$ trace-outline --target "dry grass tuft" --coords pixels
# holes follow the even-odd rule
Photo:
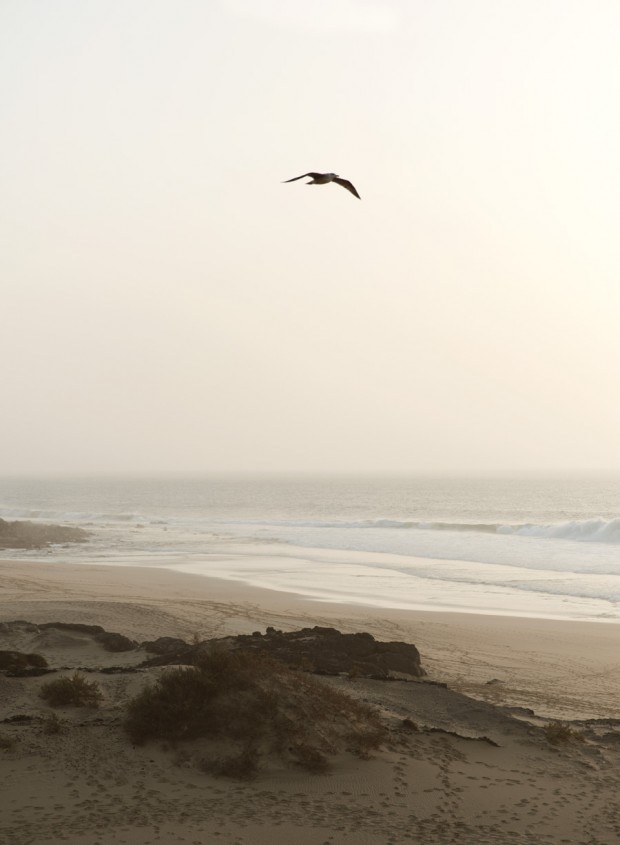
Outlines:
[[[67,724],[65,720],[59,718],[56,713],[52,712],[45,715],[42,719],[42,732],[46,735],[53,735],[62,734],[67,732]]]
[[[90,707],[97,708],[103,697],[99,685],[95,682],[88,681],[83,675],[76,671],[71,677],[65,677],[55,680],[43,685],[39,694],[50,706],[55,707],[61,706]]]
[[[572,741],[583,742],[583,736],[567,725],[562,724],[558,722],[554,722],[547,725],[543,728],[543,732],[548,742],[553,745],[559,745],[568,743]]]

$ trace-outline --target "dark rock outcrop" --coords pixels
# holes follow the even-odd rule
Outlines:
[[[112,652],[123,652],[130,651],[136,648],[138,643],[119,633],[112,632],[108,632],[102,627],[98,625],[89,625],[81,623],[57,623],[44,623],[39,626],[42,629],[56,629],[88,634],[107,651]]]
[[[119,633],[105,632],[95,635],[94,639],[101,644],[104,649],[109,652],[126,652],[137,648],[138,643]]]
[[[6,622],[0,622],[0,634],[9,634],[18,631],[38,633],[40,627],[33,623],[23,620],[13,620]]]
[[[161,637],[154,641],[144,641],[141,645],[147,652],[161,656],[177,656],[191,651],[192,647],[182,639],[173,637]]]
[[[319,674],[356,676],[380,679],[397,678],[417,678],[425,675],[417,648],[412,644],[401,642],[380,642],[368,633],[345,634],[334,628],[317,626],[290,632],[284,632],[268,627],[265,634],[256,631],[249,635],[239,635],[190,644],[177,637],[161,637],[156,640],[141,643],[141,648],[155,656],[139,664],[142,668],[175,664],[194,665],[200,660],[201,655],[215,646],[269,656],[291,667]],[[137,643],[121,634],[107,631],[99,625],[56,622],[36,624],[20,620],[0,623],[0,634],[27,633],[32,647],[44,649],[44,643],[58,646],[57,639],[64,634],[68,641],[67,648],[80,646],[84,637],[70,637],[71,632],[89,637],[110,652],[126,652],[138,648]],[[15,651],[0,651],[0,670],[32,674],[46,671],[47,661],[38,654],[25,654]]]
[[[36,627],[41,630],[52,629],[71,631],[93,635],[105,633],[105,629],[99,625],[92,625],[81,623],[48,622],[50,623],[41,623]]]
[[[40,634],[45,631],[58,631],[73,632],[90,636],[92,640],[100,644],[107,652],[124,652],[134,650],[138,646],[137,642],[119,633],[107,632],[101,625],[90,625],[82,623],[75,623],[53,622],[36,624],[21,620],[0,623],[0,633],[10,634],[18,631],[33,634]]]
[[[347,674],[379,678],[410,676],[419,678],[425,674],[421,666],[420,655],[415,645],[402,642],[379,642],[369,633],[344,634],[334,628],[316,626],[286,633],[268,627],[265,636],[240,636],[235,639],[237,647],[267,653],[272,657],[293,666],[324,674]]]
[[[45,669],[48,665],[47,661],[42,655],[34,653],[23,653],[18,651],[6,650],[0,650],[0,670],[10,672],[34,669]]]
[[[55,525],[33,523],[29,521],[14,521],[10,522],[0,519],[0,549],[36,549],[45,548],[53,544],[78,543],[86,542],[90,536],[88,532],[81,528]]]
[[[178,664],[192,664],[199,660],[201,652],[218,643],[230,648],[264,654],[293,667],[320,674],[335,675],[342,674],[383,679],[398,677],[421,677],[426,674],[421,665],[419,652],[414,645],[402,642],[379,642],[369,633],[344,634],[336,629],[316,626],[292,632],[282,632],[269,627],[264,635],[256,631],[251,635],[240,635],[193,645],[174,638],[163,638],[151,643],[143,643],[143,647],[159,656],[144,662],[143,666]]]

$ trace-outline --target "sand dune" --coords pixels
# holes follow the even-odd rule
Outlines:
[[[399,639],[417,644],[429,677],[413,682],[340,677],[322,679],[377,708],[389,733],[382,747],[366,761],[340,750],[328,774],[313,775],[271,760],[252,783],[212,777],[197,769],[188,746],[162,748],[156,742],[133,748],[121,726],[127,700],[161,669],[127,673],[89,672],[105,695],[99,709],[63,708],[53,711],[37,695],[49,677],[0,677],[0,841],[13,845],[137,843],[228,843],[232,845],[418,843],[615,843],[620,841],[620,726],[608,720],[620,719],[616,626],[560,623],[447,614],[388,612],[309,602],[292,596],[158,570],[138,570],[4,561],[0,566],[0,623],[19,618],[38,623],[56,621],[97,624],[140,641],[160,636],[209,637],[263,630],[270,624],[287,631],[310,624],[330,624],[344,631],[367,630],[378,639]],[[0,648],[41,653],[52,667],[103,669],[112,665],[130,667],[144,660],[144,649],[110,654],[88,634],[53,629],[30,631],[0,631]],[[549,743],[544,727],[559,718],[576,736],[556,746]],[[60,733],[49,733],[49,712],[56,712],[64,724]]]

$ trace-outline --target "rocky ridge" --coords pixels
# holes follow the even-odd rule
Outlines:
[[[172,637],[162,637],[154,641],[137,642],[118,633],[105,631],[101,626],[58,622],[36,624],[22,620],[0,623],[0,634],[21,636],[29,651],[15,647],[0,654],[0,668],[6,671],[33,674],[38,671],[46,672],[46,666],[36,649],[45,650],[44,646],[50,643],[50,637],[72,636],[76,649],[82,636],[91,639],[107,652],[118,653],[141,652],[141,656],[152,655],[135,663],[135,669],[169,665],[195,665],[205,652],[215,647],[266,655],[290,667],[302,669],[315,674],[383,679],[398,678],[405,679],[423,677],[426,673],[422,667],[418,649],[412,644],[401,642],[380,642],[368,633],[345,634],[334,628],[317,626],[289,632],[268,628],[264,634],[257,631],[250,635],[240,635],[191,643]]]

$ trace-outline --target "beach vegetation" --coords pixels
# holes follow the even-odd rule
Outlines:
[[[66,732],[67,728],[67,722],[59,717],[56,712],[51,712],[44,715],[41,720],[42,730],[45,735],[58,735]]]
[[[379,724],[370,725],[364,729],[353,732],[349,735],[349,740],[351,744],[351,752],[362,759],[370,759],[372,751],[376,749],[381,745],[385,738],[385,730],[383,726]]]
[[[66,706],[81,707],[90,707],[97,708],[103,697],[100,687],[96,682],[88,681],[81,672],[75,671],[70,677],[63,677],[47,683],[42,686],[39,695],[52,707]]]
[[[583,743],[583,736],[568,725],[557,722],[553,722],[543,727],[543,732],[548,742],[553,745],[559,745],[577,741]]]
[[[197,766],[205,772],[244,779],[255,776],[264,757],[273,755],[313,772],[325,771],[329,764],[327,755],[346,749],[366,757],[370,747],[379,747],[386,733],[373,710],[328,684],[264,655],[239,651],[217,645],[200,653],[195,665],[167,670],[128,703],[125,728],[132,742],[139,745],[152,740],[167,744],[192,743],[196,750]]]
[[[217,736],[223,733],[236,737],[247,737],[254,733],[260,733],[262,722],[269,718],[269,695],[259,685],[251,683],[251,676],[256,671],[247,655],[228,653],[222,649],[213,649],[201,656],[196,666],[174,668],[163,673],[154,685],[147,686],[129,703],[125,727],[133,742],[140,744],[152,739],[174,742],[208,736]]]

